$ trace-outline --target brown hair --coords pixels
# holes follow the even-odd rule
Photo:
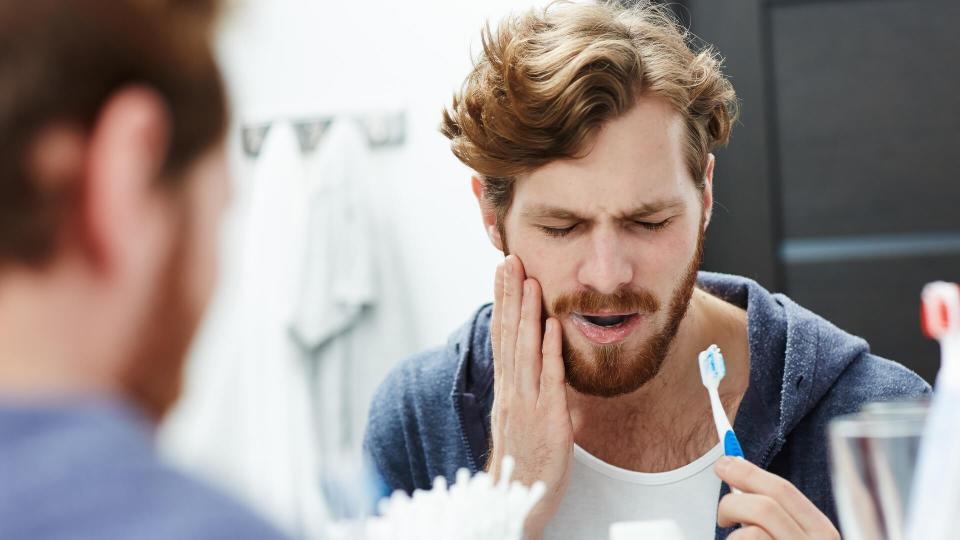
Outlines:
[[[483,50],[450,107],[444,111],[441,132],[451,140],[452,153],[484,178],[484,201],[496,211],[500,226],[511,202],[515,178],[556,159],[582,156],[597,126],[630,110],[641,93],[665,98],[684,117],[687,130],[685,164],[701,190],[709,152],[727,142],[737,111],[735,91],[720,71],[721,61],[712,48],[696,45],[696,39],[678,24],[668,9],[643,1],[629,8],[606,2],[591,4],[556,3],[502,20],[495,33],[488,25],[482,33]]]
[[[0,149],[0,263],[15,262],[38,265],[49,258],[71,194],[48,192],[32,178],[26,159],[39,133],[54,124],[70,124],[89,132],[108,98],[126,85],[142,84],[155,90],[166,100],[172,128],[163,174],[164,181],[173,184],[191,162],[223,137],[227,115],[221,79],[209,44],[210,32],[218,8],[216,0],[0,0],[0,137],[4,137]]]

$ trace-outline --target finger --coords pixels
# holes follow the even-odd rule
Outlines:
[[[491,316],[491,339],[494,356],[496,358],[499,349],[500,329],[500,313],[502,309],[503,294],[504,288],[504,262],[497,265],[495,274],[493,304]]]
[[[501,363],[499,360],[499,352],[501,332],[500,317],[501,306],[503,299],[504,277],[504,264],[502,263],[497,266],[495,275],[494,292],[494,299],[490,325],[491,337],[491,343],[494,361],[494,371],[495,393],[501,377]]]
[[[501,390],[508,394],[513,385],[514,377],[515,350],[521,310],[523,275],[522,267],[515,255],[509,255],[505,261],[504,282],[504,290],[501,316],[500,344],[499,349],[502,368],[501,374],[502,378]]]
[[[539,393],[541,373],[542,336],[541,325],[541,292],[538,282],[534,279],[526,279],[523,284],[523,295],[514,368],[515,378],[515,387],[520,395],[535,400]]]
[[[746,526],[736,530],[727,537],[728,540],[772,540],[774,539],[761,528],[756,526]]]
[[[551,316],[546,322],[542,348],[542,367],[540,381],[540,396],[541,402],[545,399],[551,399],[556,397],[565,398],[566,394],[565,381],[565,369],[562,354],[562,330],[559,321]]]
[[[807,497],[788,481],[745,460],[725,457],[718,460],[716,467],[717,475],[731,486],[748,493],[764,495],[774,500],[808,533],[833,529],[832,523]]]
[[[722,499],[718,508],[718,516],[717,523],[722,527],[728,527],[738,524],[760,527],[770,536],[779,540],[788,540],[804,538],[804,533],[799,525],[780,504],[768,496],[749,493],[729,494]]]

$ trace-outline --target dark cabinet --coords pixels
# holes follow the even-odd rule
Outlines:
[[[692,0],[670,3],[698,36],[719,48],[742,102],[742,116],[729,147],[719,152],[715,178],[716,215],[707,234],[705,269],[751,276],[770,289],[783,292],[848,331],[866,337],[875,353],[904,363],[931,381],[939,363],[938,346],[922,336],[919,326],[919,295],[923,284],[936,279],[960,280],[960,183],[955,172],[960,166],[960,2],[953,0]]]

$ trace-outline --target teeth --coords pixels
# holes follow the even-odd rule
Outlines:
[[[593,324],[598,326],[609,327],[618,325],[624,322],[629,317],[624,315],[619,315],[615,316],[584,316],[584,319]]]

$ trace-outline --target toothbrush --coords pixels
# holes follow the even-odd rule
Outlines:
[[[906,538],[910,540],[938,540],[956,537],[956,510],[960,505],[960,460],[956,460],[956,450],[960,443],[960,417],[956,414],[960,407],[960,286],[954,283],[934,282],[925,286],[922,292],[921,324],[924,334],[940,342],[942,359],[935,383],[934,392],[920,445],[919,454],[912,485]]]
[[[723,443],[724,455],[744,459],[743,451],[729,421],[719,398],[718,387],[726,372],[724,359],[719,347],[715,343],[699,354],[698,360],[702,382],[708,391],[711,403],[712,412],[719,439]],[[731,491],[738,494],[742,492],[731,486]]]
[[[955,369],[960,359],[960,288],[957,284],[944,282],[935,282],[927,285],[922,292],[921,326],[927,336],[940,342],[942,357],[941,369]],[[947,370],[947,377],[952,373]]]

